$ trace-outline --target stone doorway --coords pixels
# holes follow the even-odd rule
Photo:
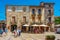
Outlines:
[[[22,32],[26,32],[26,26],[22,26]]]
[[[12,31],[17,30],[17,25],[11,25],[11,32],[14,32]]]
[[[16,20],[16,16],[12,16],[11,25],[11,29],[10,29],[12,33],[14,30],[17,30],[17,25]]]

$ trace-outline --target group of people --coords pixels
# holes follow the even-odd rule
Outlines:
[[[15,37],[20,36],[21,32],[20,27],[16,27],[18,26],[15,24],[13,25],[11,25],[11,31],[14,35]]]
[[[14,35],[16,37],[21,35],[21,31],[19,27],[18,26],[17,30],[15,30],[12,32]]]
[[[0,35],[4,34],[3,33],[7,34],[7,31],[6,24],[2,23],[2,25],[0,22]]]
[[[3,33],[7,34],[8,30],[6,27],[6,24],[2,23],[2,25],[0,22],[0,35],[5,34]],[[20,28],[18,26],[15,30],[15,28],[10,32],[13,33],[15,37],[18,36],[20,36],[21,32]],[[14,25],[13,27],[15,27]]]

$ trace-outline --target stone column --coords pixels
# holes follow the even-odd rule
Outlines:
[[[51,26],[53,29],[54,32],[54,9],[52,7],[51,12],[51,18],[52,26]]]
[[[22,29],[22,25],[21,21],[19,25],[20,29],[21,31]]]
[[[38,22],[38,17],[37,19],[38,13],[36,8],[35,10],[35,14],[36,14],[35,18],[35,22]]]
[[[32,9],[30,9],[30,22],[33,22],[31,17],[32,13]]]
[[[6,27],[9,28],[10,28],[10,17],[7,17],[6,23],[7,23]]]
[[[44,8],[42,8],[41,16],[42,14],[41,18],[41,22],[44,23]]]
[[[21,31],[22,29],[22,22],[21,24],[22,18],[22,12],[17,13],[18,15],[18,24],[17,22],[18,28],[19,26]]]
[[[28,32],[28,25],[26,28],[26,32]]]
[[[52,16],[52,24],[51,26],[53,29],[54,32],[54,16]]]

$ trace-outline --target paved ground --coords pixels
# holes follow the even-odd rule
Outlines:
[[[56,39],[60,39],[60,34],[55,34],[51,32],[47,33],[49,32],[47,32],[43,34],[33,34],[25,33],[21,33],[21,36],[15,38],[11,32],[7,32],[9,33],[5,36],[4,34],[1,38],[0,36],[0,40],[45,40],[45,35],[55,35],[56,37]]]

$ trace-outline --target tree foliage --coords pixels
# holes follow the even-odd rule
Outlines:
[[[58,18],[55,18],[55,24],[60,24],[60,17],[56,17]]]

